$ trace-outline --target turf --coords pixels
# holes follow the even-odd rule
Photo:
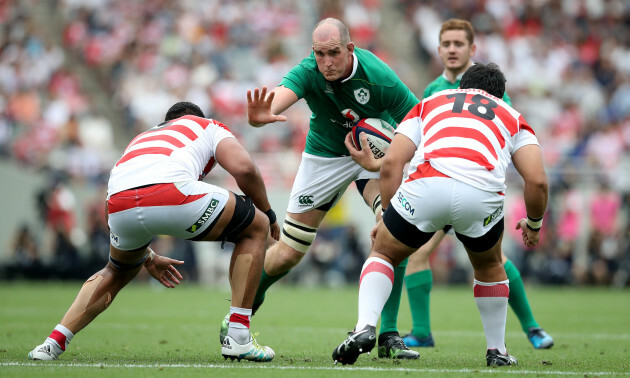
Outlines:
[[[485,340],[471,290],[467,287],[435,287],[432,298],[432,324],[436,348],[419,349],[422,358],[415,361],[378,360],[375,355],[362,355],[354,366],[332,365],[331,352],[345,337],[356,321],[356,288],[294,288],[278,285],[269,291],[267,301],[252,321],[252,328],[259,332],[258,341],[275,348],[276,360],[266,364],[224,361],[220,353],[217,328],[228,309],[229,291],[186,285],[170,290],[159,290],[153,285],[133,284],[122,291],[108,310],[74,338],[67,352],[54,362],[32,362],[25,357],[33,347],[41,343],[60,319],[78,291],[81,283],[4,283],[0,290],[0,376],[122,377],[127,376],[159,377],[170,376],[271,377],[344,377],[353,376],[370,377],[422,375],[433,376],[478,376],[486,373],[495,376],[630,376],[630,291],[586,288],[527,288],[538,321],[555,338],[555,346],[549,350],[533,350],[512,312],[508,311],[507,340],[508,351],[519,359],[519,366],[506,368],[486,368],[485,363]],[[411,324],[406,296],[402,303],[399,324],[401,333],[407,331]]]

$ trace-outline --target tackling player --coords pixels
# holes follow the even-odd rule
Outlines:
[[[275,239],[279,239],[279,227],[268,200],[262,177],[250,156],[225,125],[215,120],[206,119],[197,105],[187,102],[181,102],[172,106],[166,114],[165,122],[139,135],[131,141],[111,172],[106,205],[110,230],[110,257],[106,266],[87,280],[63,318],[44,342],[28,354],[29,358],[35,360],[54,360],[65,351],[74,335],[85,327],[109,306],[120,290],[135,277],[144,266],[150,274],[166,287],[174,288],[182,277],[174,266],[184,262],[157,255],[148,247],[155,235],[167,235],[197,241],[227,241],[235,243],[229,269],[232,299],[229,315],[230,326],[222,346],[222,355],[226,358],[264,362],[272,360],[275,353],[270,347],[259,345],[249,331],[252,304],[261,275],[268,232]],[[241,196],[219,187],[201,181],[217,163],[230,173],[245,195]]]
[[[474,297],[480,313],[487,343],[486,362],[488,366],[517,365],[516,359],[508,354],[505,344],[505,328],[509,291],[508,278],[502,262],[501,244],[504,228],[505,173],[511,161],[525,182],[524,197],[528,217],[518,221],[516,228],[522,230],[523,243],[530,248],[537,245],[548,198],[548,186],[540,148],[532,129],[518,112],[501,100],[505,90],[505,78],[497,65],[477,63],[465,72],[460,83],[460,89],[443,91],[425,99],[410,112],[399,126],[381,167],[381,192],[383,203],[387,205],[382,219],[373,230],[375,239],[371,253],[363,267],[360,280],[358,320],[353,332],[332,353],[333,361],[352,365],[361,353],[369,352],[375,346],[375,327],[384,304],[390,296],[395,266],[413,253],[447,225],[451,225],[457,237],[464,245],[474,270]],[[404,166],[409,162],[408,177],[402,184]]]
[[[430,293],[432,286],[432,273],[430,269],[429,258],[445,235],[444,231],[438,231],[433,239],[410,257],[405,278],[405,284],[409,300],[413,323],[412,332],[403,338],[407,346],[414,347],[433,347],[434,343],[430,325]],[[474,30],[469,21],[458,19],[450,19],[442,24],[439,36],[438,54],[444,65],[444,72],[426,87],[422,98],[426,98],[442,90],[458,88],[463,74],[473,63],[472,58],[475,54],[476,48],[474,41]],[[534,347],[538,349],[544,349],[553,347],[553,339],[539,325],[535,319],[528,300],[520,273],[516,267],[502,252],[502,259],[509,281],[510,291],[509,304],[519,320],[523,330]],[[508,105],[512,106],[510,97],[505,93],[502,98]]]

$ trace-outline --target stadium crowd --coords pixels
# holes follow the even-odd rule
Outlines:
[[[252,153],[270,190],[289,189],[303,149],[309,111],[303,103],[287,111],[288,125],[255,130],[247,125],[245,91],[256,86],[274,87],[285,73],[308,52],[311,28],[319,18],[331,16],[347,20],[355,45],[370,49],[396,68],[397,45],[382,39],[384,5],[378,0],[295,2],[287,0],[247,1],[185,1],[63,0],[48,2],[7,0],[0,3],[0,155],[3,160],[52,175],[50,187],[43,188],[38,201],[46,228],[56,236],[48,247],[26,227],[20,228],[11,247],[12,266],[36,267],[24,277],[48,277],[37,253],[47,248],[68,261],[77,261],[56,270],[55,278],[81,277],[81,265],[104,260],[108,238],[98,203],[77,203],[71,192],[73,182],[89,183],[96,193],[102,193],[102,182],[123,146],[115,146],[115,133],[125,134],[124,139],[159,122],[159,111],[182,99],[198,103],[206,115],[224,121]],[[532,251],[518,248],[519,233],[513,233],[506,251],[528,281],[557,284],[593,284],[627,286],[630,282],[630,179],[626,173],[630,164],[630,62],[630,4],[620,0],[545,0],[425,1],[398,0],[392,10],[414,36],[416,65],[427,72],[427,80],[440,74],[442,67],[437,54],[438,29],[444,20],[454,17],[470,20],[476,29],[477,61],[498,63],[508,78],[507,90],[515,106],[530,121],[542,145],[551,186],[551,198],[545,222],[543,243]],[[313,252],[312,265],[320,269],[335,269],[352,277],[355,265],[341,250],[351,250],[357,231],[346,225],[331,225]],[[468,278],[455,259],[457,241],[444,243],[432,261],[444,274],[436,274],[436,280],[460,282]],[[96,110],[94,93],[86,90],[83,81],[94,80],[123,120],[121,124],[114,124],[111,117]],[[62,32],[57,36],[41,26],[34,11],[54,9],[58,17],[51,18]],[[73,237],[75,211],[83,211],[87,220],[84,243]],[[508,226],[524,215],[524,204],[508,201]],[[164,248],[180,250],[193,247],[177,246],[164,242]],[[225,175],[217,175],[227,187],[234,188]],[[409,86],[423,88],[424,82]]]

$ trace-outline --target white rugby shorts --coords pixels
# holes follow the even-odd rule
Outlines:
[[[449,177],[425,177],[408,182],[404,182],[399,188],[390,202],[400,216],[423,232],[429,233],[443,229],[445,225],[452,225],[455,232],[473,238],[482,237],[504,216],[504,195],[494,192],[484,191]]]
[[[294,213],[303,213],[329,203],[334,199],[333,205],[337,203],[349,185],[354,181],[360,179],[379,179],[379,173],[365,170],[349,156],[345,157],[321,157],[310,154],[304,152],[292,189],[288,205],[287,212]]]
[[[137,189],[126,190],[112,195],[107,199],[108,207],[110,234],[110,241],[113,246],[122,250],[134,250],[150,243],[154,235],[169,235],[183,239],[190,239],[202,233],[222,212],[229,197],[229,192],[219,187],[199,181],[177,183],[157,184]]]

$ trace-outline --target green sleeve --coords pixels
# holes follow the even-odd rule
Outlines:
[[[512,106],[511,98],[510,97],[507,93],[508,92],[504,92],[503,101],[509,105]]]
[[[310,74],[308,70],[300,63],[293,68],[284,76],[279,85],[286,87],[290,89],[296,94],[298,98],[304,98],[306,94],[311,90],[311,86],[314,81],[310,79]]]
[[[383,96],[383,102],[392,118],[398,123],[402,122],[407,114],[419,101],[415,95],[398,79],[395,82],[394,86],[385,88],[382,94]]]

